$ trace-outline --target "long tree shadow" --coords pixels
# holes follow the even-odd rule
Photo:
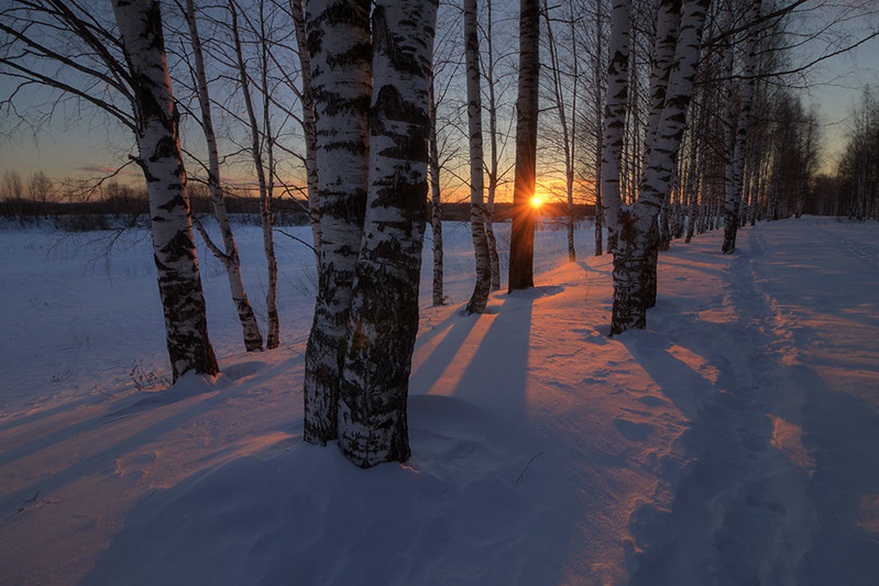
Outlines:
[[[240,389],[228,389],[236,384],[236,378],[248,376],[247,364],[231,366],[217,385],[194,377],[181,379],[174,387],[161,392],[128,394],[115,401],[108,401],[99,412],[90,413],[77,423],[39,437],[2,455],[0,469],[12,470],[28,459],[49,462],[54,469],[51,473],[41,470],[31,482],[16,489],[14,493],[7,492],[0,501],[0,514],[5,517],[16,509],[23,495],[29,496],[34,494],[51,495],[62,490],[68,484],[93,474],[114,470],[127,455],[153,440],[193,422],[200,416],[229,401],[236,399]],[[264,376],[272,376],[302,361],[301,357],[295,357],[287,361],[261,369]]]
[[[169,484],[184,482],[262,445],[289,436],[284,418],[272,416],[273,404],[293,398],[285,392],[269,398],[260,382],[301,369],[301,356],[269,364],[244,363],[231,366],[215,384],[183,377],[173,389],[145,396],[139,393],[104,405],[100,413],[90,415],[68,438],[52,435],[53,443],[33,444],[34,452],[9,463],[0,473],[5,478],[0,519],[0,583],[77,581],[117,531],[133,505]],[[127,582],[127,576],[117,576],[113,582]]]
[[[536,287],[514,292],[506,297],[500,313],[496,316],[470,361],[452,395],[491,411],[505,413],[516,423],[524,423],[526,403],[529,349],[534,301],[552,291]]]
[[[441,340],[430,349],[427,357],[422,359],[414,369],[409,382],[410,394],[420,394],[430,392],[434,387],[444,376],[448,376],[447,371],[452,364],[480,321],[491,317],[477,315],[463,316],[455,313],[451,318],[433,328],[420,336],[416,344],[415,356],[418,357],[419,350],[429,344],[437,337],[442,336]]]
[[[349,464],[334,447],[321,448],[294,441],[282,449],[272,448],[232,461],[199,478],[191,478],[141,501],[130,513],[124,528],[83,583],[103,584],[120,578],[120,568],[144,567],[128,584],[215,583],[240,579],[253,584],[445,584],[561,584],[573,519],[558,505],[573,501],[572,483],[563,481],[567,472],[548,454],[535,460],[536,450],[546,450],[545,441],[525,424],[529,340],[534,300],[553,291],[546,289],[518,293],[506,298],[498,314],[458,317],[413,378],[409,420],[413,457],[406,465],[386,464],[365,472]],[[443,382],[450,370],[462,375],[452,385]],[[237,545],[218,556],[218,549],[233,541]],[[479,329],[481,338],[467,341]],[[179,530],[185,518],[186,531]]]

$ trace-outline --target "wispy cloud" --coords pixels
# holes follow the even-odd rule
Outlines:
[[[76,168],[79,171],[91,174],[110,175],[118,173],[119,174],[129,176],[133,176],[139,174],[139,169],[125,168],[120,171],[119,167],[113,166],[91,165],[84,165]]]

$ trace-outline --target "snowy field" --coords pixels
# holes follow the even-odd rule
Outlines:
[[[0,229],[0,585],[556,585],[878,585],[879,581],[879,226],[806,217],[743,229],[735,256],[720,255],[720,233],[703,235],[660,256],[660,298],[649,316],[649,329],[610,338],[610,256],[591,258],[591,226],[577,234],[581,262],[565,264],[564,232],[538,232],[536,289],[511,295],[493,294],[487,314],[466,317],[459,311],[470,294],[473,264],[466,224],[445,224],[448,307],[430,308],[430,251],[425,254],[421,326],[413,367],[410,404],[412,462],[363,471],[347,463],[334,446],[320,448],[301,443],[303,357],[314,291],[314,260],[303,246],[278,234],[282,347],[274,352],[245,355],[222,267],[200,249],[212,338],[224,373],[214,382],[187,376],[168,390],[160,305],[146,233],[126,232],[109,247],[109,234],[65,235],[44,230]],[[260,313],[265,282],[259,229],[238,227],[248,293]],[[307,240],[307,228],[284,229]]]

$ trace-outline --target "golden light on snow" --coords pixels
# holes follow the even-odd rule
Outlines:
[[[708,362],[708,360],[691,350],[679,345],[673,345],[666,350],[670,355],[688,367],[694,372],[712,384],[716,384],[719,377],[719,370]]]
[[[815,469],[815,464],[808,449],[802,444],[802,437],[803,431],[801,427],[772,414],[766,414],[772,420],[773,426],[773,435],[770,443],[798,466],[807,472],[807,474],[811,477]]]
[[[861,516],[859,522],[859,526],[864,529],[873,533],[879,533],[879,494],[867,494],[862,496],[861,503]]]

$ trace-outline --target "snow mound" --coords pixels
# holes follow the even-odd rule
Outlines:
[[[557,572],[551,552],[521,548],[541,531],[541,508],[551,506],[550,501],[535,507],[535,499],[540,500],[540,474],[516,447],[515,434],[490,414],[458,399],[436,396],[418,396],[412,398],[410,414],[415,455],[406,465],[386,465],[367,472],[351,466],[334,446],[323,448],[303,444],[298,437],[288,437],[210,472],[145,497],[130,513],[121,531],[82,584],[105,584],[120,580],[128,584],[210,583],[217,584],[488,584],[535,583]]]

